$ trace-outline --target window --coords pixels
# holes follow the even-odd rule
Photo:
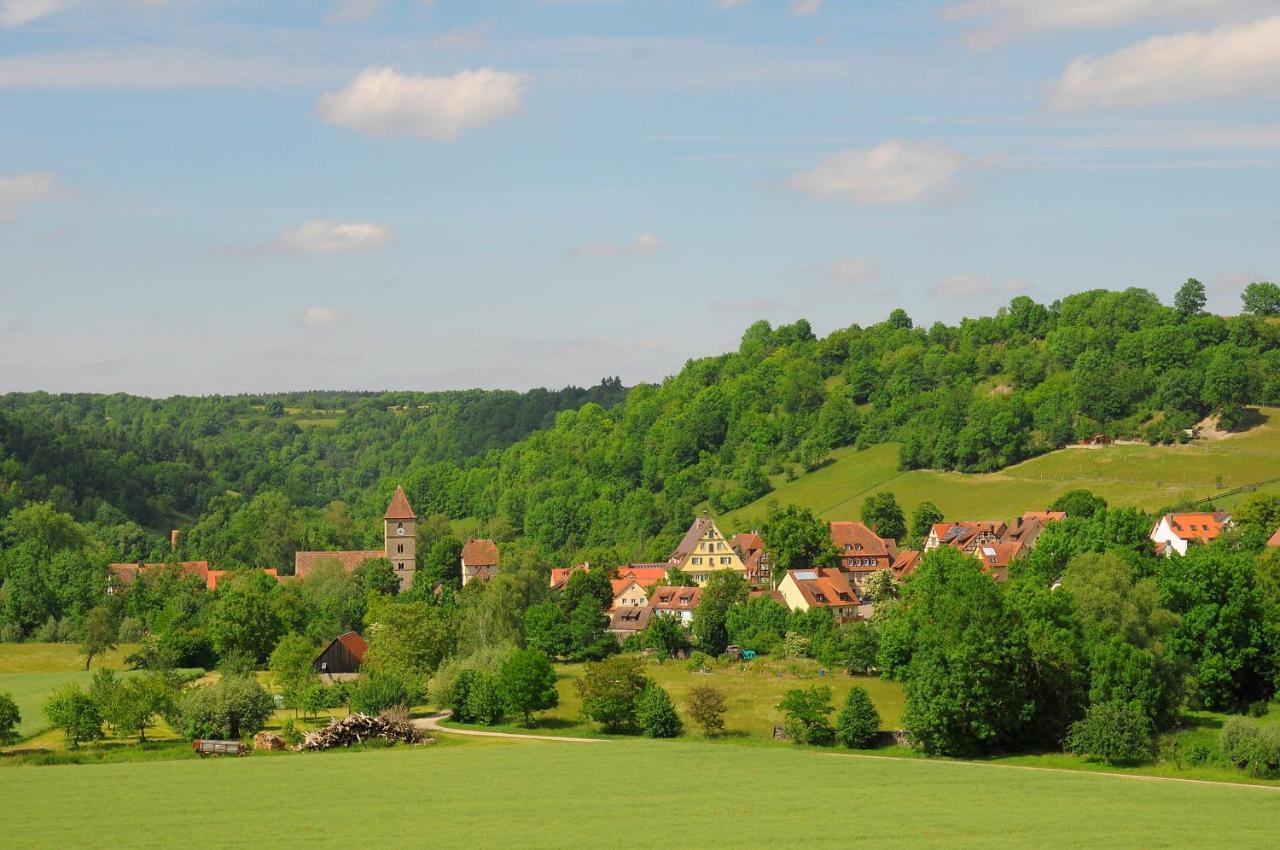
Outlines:
[[[403,554],[404,550],[404,548],[403,544],[397,544],[397,553],[399,554]]]
[[[695,565],[702,565],[702,557],[693,557],[691,562]]]
[[[730,562],[730,558],[726,556],[722,556],[720,559],[720,564],[724,565],[728,565]]]

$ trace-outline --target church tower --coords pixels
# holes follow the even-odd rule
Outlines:
[[[416,569],[416,517],[401,486],[397,485],[396,489],[384,518],[385,554],[400,582],[400,590],[403,592],[412,586]]]

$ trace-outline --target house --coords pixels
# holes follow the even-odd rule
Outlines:
[[[891,568],[895,575],[900,580],[913,573],[919,565],[922,555],[921,551],[913,550],[900,550]]]
[[[730,542],[730,548],[738,555],[746,570],[745,576],[748,582],[754,587],[767,586],[771,585],[771,562],[763,539],[757,532],[735,534]]]
[[[779,583],[778,590],[785,600],[788,607],[794,611],[805,611],[815,608],[825,608],[831,611],[837,622],[849,622],[859,618],[859,607],[862,603],[855,590],[844,573],[837,569],[819,567],[807,570],[788,570]]]
[[[607,631],[615,636],[620,644],[624,642],[632,634],[642,631],[648,627],[653,615],[652,609],[646,606],[640,607],[619,608],[610,612],[610,621]]]
[[[830,536],[840,558],[839,567],[858,582],[874,572],[891,568],[897,554],[896,540],[881,538],[862,522],[831,522],[830,527]]]
[[[1267,547],[1280,547],[1280,528],[1275,532],[1267,542]]]
[[[645,589],[635,577],[629,576],[625,578],[614,579],[611,583],[613,590],[613,603],[610,610],[616,610],[624,608],[647,607],[648,597]]]
[[[344,571],[351,573],[368,560],[385,559],[390,561],[403,591],[411,588],[416,571],[416,516],[401,486],[397,485],[384,517],[384,550],[333,551],[301,551],[295,553],[295,576],[303,580],[321,563],[336,561]]]
[[[471,538],[464,544],[461,555],[461,571],[462,583],[464,587],[472,581],[486,582],[498,573],[499,553],[496,543],[492,540]]]
[[[635,578],[642,588],[647,589],[661,583],[665,580],[667,572],[667,564],[632,564],[618,567],[616,573],[618,578]],[[589,563],[584,563],[573,567],[565,568],[552,568],[550,575],[550,587],[554,590],[563,590],[571,574],[576,571],[590,571],[591,567]]]
[[[1233,526],[1231,514],[1223,512],[1215,513],[1169,513],[1162,516],[1150,533],[1149,537],[1155,544],[1157,553],[1168,557],[1174,553],[1185,555],[1191,542],[1208,543],[1218,538],[1223,531]]]
[[[313,662],[312,668],[314,672],[326,677],[351,677],[359,672],[367,650],[367,644],[360,635],[353,631],[339,636],[329,643]]]
[[[216,591],[221,580],[227,576],[248,572],[243,570],[211,570],[207,561],[189,561],[172,564],[160,563],[116,563],[110,565],[110,583],[108,594],[113,593],[115,589],[133,584],[139,576],[153,575],[171,566],[180,570],[185,576],[199,579],[209,591]],[[279,582],[285,581],[287,577],[279,575],[273,567],[261,571],[266,575]]]
[[[1016,559],[1025,555],[1026,550],[1021,542],[994,542],[979,545],[975,551],[975,557],[982,563],[984,572],[990,575],[998,581],[1002,582],[1007,580],[1010,564]]]
[[[1013,525],[1006,528],[1005,532],[1000,537],[1000,543],[1020,543],[1027,549],[1033,548],[1038,537],[1049,523],[1065,520],[1066,516],[1065,512],[1055,511],[1039,511],[1037,512],[1027,512],[1015,519]]]
[[[661,585],[655,588],[649,600],[649,608],[654,616],[660,615],[677,616],[683,624],[688,625],[692,620],[693,614],[701,600],[702,589],[697,587],[681,587]]]
[[[944,545],[972,554],[979,544],[997,542],[1007,531],[1006,523],[995,521],[973,521],[975,522],[937,523],[932,526],[923,548],[927,552]]]
[[[741,559],[718,528],[712,518],[705,516],[696,519],[668,559],[668,564],[672,567],[691,574],[694,581],[700,585],[704,584],[711,572],[722,569],[730,569],[746,575],[746,568]]]

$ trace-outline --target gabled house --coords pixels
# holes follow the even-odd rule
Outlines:
[[[819,567],[807,570],[788,570],[779,583],[778,590],[792,611],[805,611],[815,608],[825,608],[831,611],[837,622],[849,622],[859,618],[859,611],[862,601],[844,573],[837,569]]]
[[[984,572],[990,575],[997,581],[1007,581],[1010,564],[1016,559],[1025,555],[1026,550],[1021,542],[994,542],[981,544],[975,550],[975,557],[982,563]]]
[[[648,596],[644,588],[634,576],[612,580],[613,598],[611,610],[626,608],[646,607],[648,602]]]
[[[618,567],[615,572],[618,578],[634,578],[642,588],[647,589],[661,583],[665,580],[667,572],[667,564],[632,564]],[[562,590],[573,572],[578,571],[588,572],[592,569],[590,563],[584,563],[568,568],[552,568],[550,575],[550,587],[554,590]]]
[[[1157,554],[1168,556],[1174,554],[1185,555],[1190,544],[1195,542],[1208,543],[1218,538],[1224,531],[1233,526],[1231,515],[1225,512],[1215,513],[1170,513],[1163,515],[1148,535],[1155,545]]]
[[[997,521],[973,521],[967,522],[934,524],[923,548],[926,552],[942,546],[949,546],[969,554],[973,553],[979,544],[997,542],[1007,530],[1006,523]]]
[[[499,565],[499,550],[494,540],[471,538],[464,544],[461,555],[461,579],[464,587],[472,581],[486,582],[497,574]]]
[[[901,580],[915,571],[919,564],[922,557],[922,552],[915,550],[900,550],[893,563],[891,568],[897,578]]]
[[[701,600],[702,589],[697,587],[680,587],[663,585],[655,588],[650,598],[648,607],[655,616],[662,615],[678,617],[683,624],[687,625],[691,622],[693,614]]]
[[[734,570],[745,575],[746,568],[740,557],[720,531],[712,518],[704,516],[694,521],[684,537],[670,555],[668,561],[670,566],[690,574],[694,581],[700,585],[705,584],[711,572],[724,569]]]
[[[860,581],[872,573],[891,568],[897,555],[897,545],[895,540],[881,538],[862,522],[830,522],[830,536],[839,556],[839,567],[856,581]]]
[[[610,621],[607,631],[615,635],[620,645],[632,634],[642,631],[648,627],[654,613],[648,606],[642,607],[618,608],[610,612]]]
[[[735,534],[729,545],[741,560],[746,570],[745,576],[749,584],[754,587],[769,586],[771,582],[771,562],[763,539],[757,532]]]
[[[1015,519],[1013,525],[1007,527],[1005,531],[1000,537],[1000,543],[1020,543],[1028,550],[1034,546],[1037,539],[1049,523],[1060,521],[1066,518],[1065,512],[1051,511],[1040,511],[1038,512],[1027,512]]]

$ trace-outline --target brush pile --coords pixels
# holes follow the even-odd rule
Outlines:
[[[325,750],[337,747],[349,747],[373,740],[381,740],[397,743],[418,744],[423,738],[410,723],[404,720],[382,716],[372,716],[364,714],[353,714],[348,716],[334,719],[324,729],[308,734],[301,745],[301,750]]]

